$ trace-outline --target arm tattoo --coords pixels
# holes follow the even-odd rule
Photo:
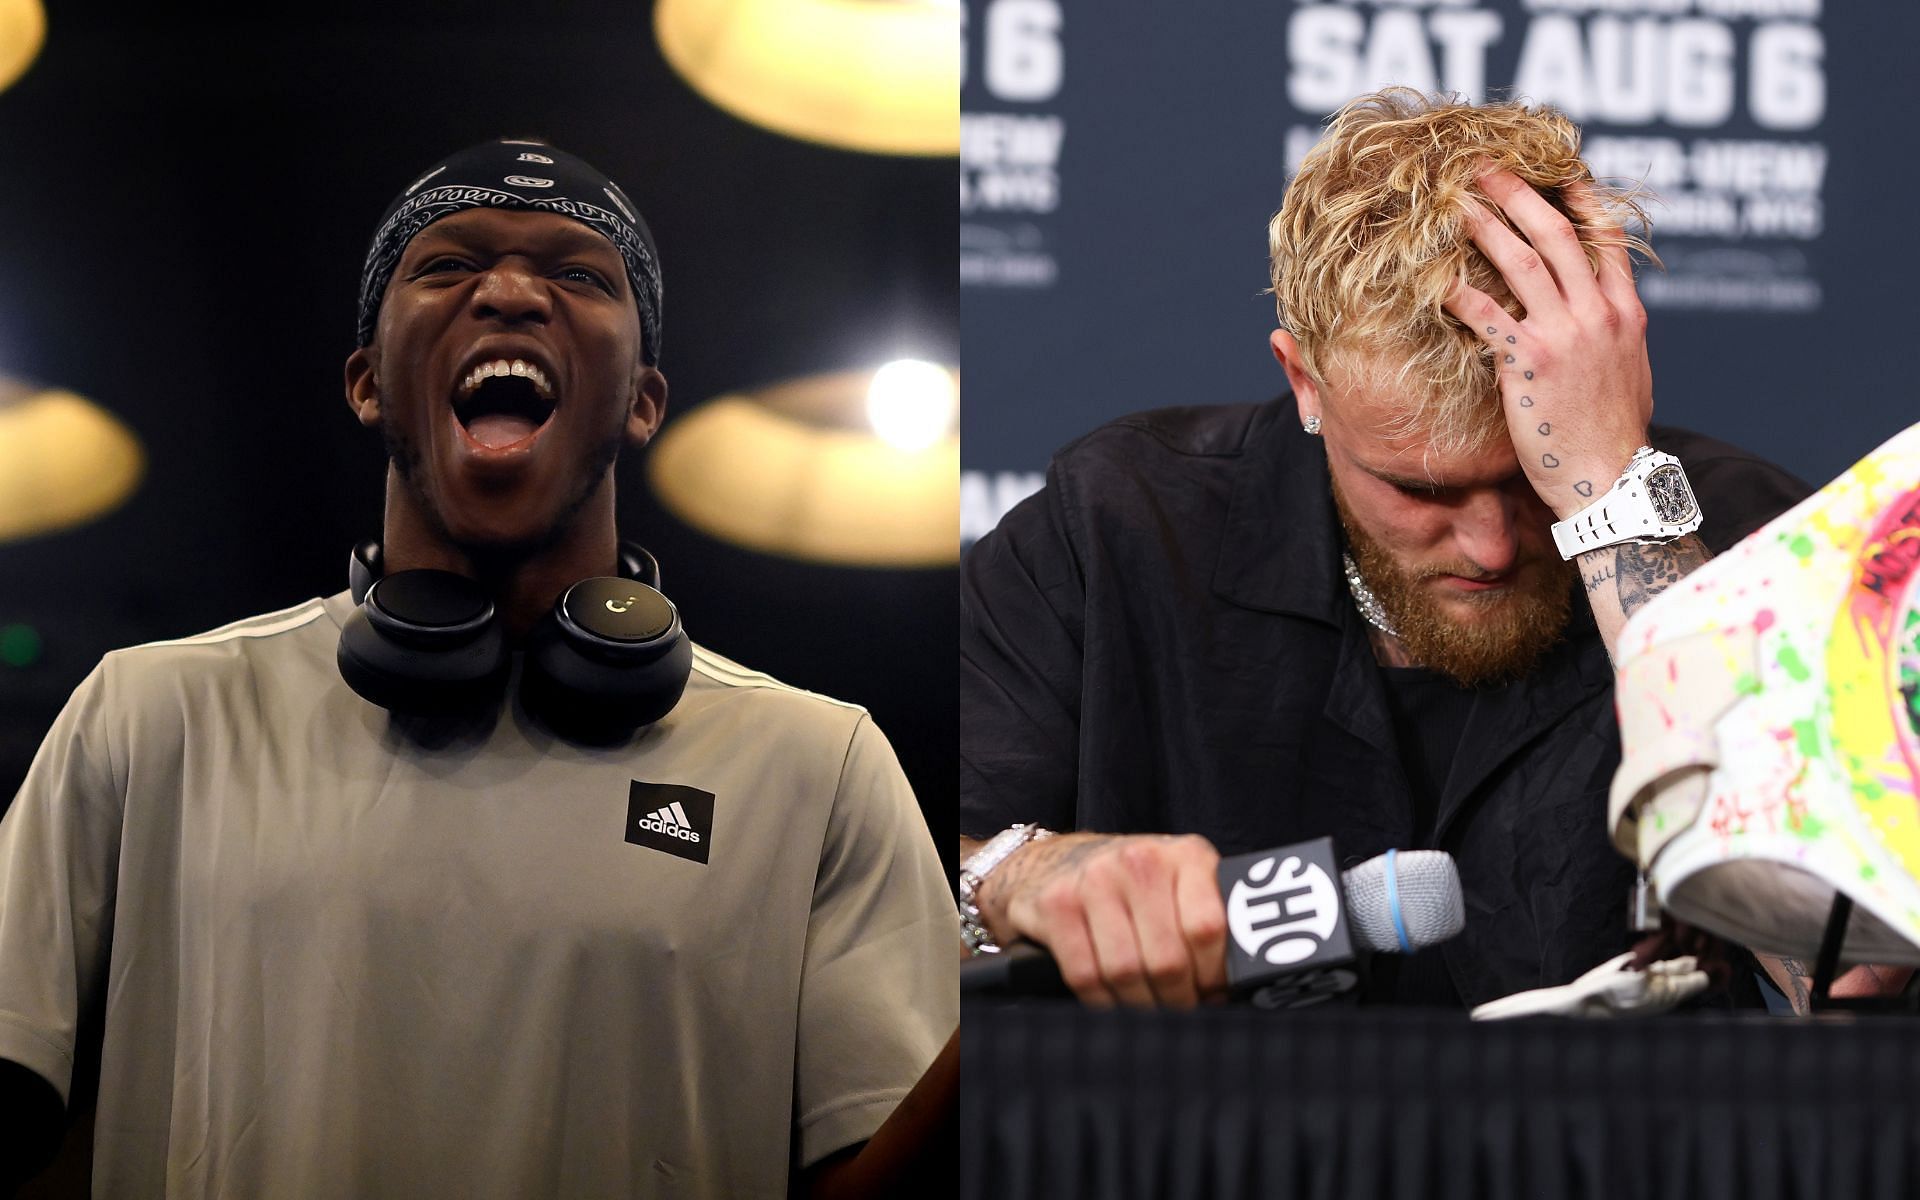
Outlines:
[[[1624,543],[1615,547],[1614,568],[1621,613],[1628,617],[1655,597],[1707,562],[1709,555],[1697,536],[1689,535],[1670,543],[1651,545]]]
[[[1806,964],[1796,958],[1784,956],[1778,959],[1788,976],[1788,983],[1791,989],[1788,998],[1795,1012],[1804,1014],[1810,1011],[1810,989],[1808,981],[1811,973]]]
[[[1615,579],[1614,565],[1608,564],[1597,570],[1588,572],[1584,578],[1584,584],[1587,595],[1591,595],[1598,590],[1605,584]]]
[[[1081,862],[1106,844],[1106,839],[1077,842],[1067,845],[1049,861],[1036,865],[1036,875],[1053,876],[1072,873],[1078,869]]]
[[[994,898],[990,903],[982,896],[982,907],[995,912],[1005,912],[1005,905],[999,898],[1016,895],[1027,886],[1055,876],[1078,870],[1082,861],[1107,843],[1109,838],[1099,837],[1071,840],[1059,839],[1030,843],[1005,861],[1000,868],[991,874],[982,892],[991,894]]]

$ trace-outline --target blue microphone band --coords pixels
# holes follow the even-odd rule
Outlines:
[[[1388,849],[1385,854],[1385,874],[1388,910],[1401,952],[1409,954],[1414,953],[1405,925],[1397,888],[1396,849]]]

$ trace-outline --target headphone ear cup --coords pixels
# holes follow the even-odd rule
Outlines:
[[[523,664],[522,696],[525,707],[567,738],[592,744],[617,741],[666,716],[682,697],[690,675],[693,650],[674,606],[660,591],[628,578],[601,577],[577,582],[530,633]]]
[[[490,597],[473,581],[448,572],[415,569],[374,580],[359,608],[344,623],[336,654],[337,667],[348,686],[369,702],[403,715],[459,714],[482,709],[498,701],[510,669],[510,653]]]
[[[376,540],[365,540],[355,545],[350,555],[349,568],[349,591],[356,605],[362,604],[373,584],[384,574],[382,545]]]

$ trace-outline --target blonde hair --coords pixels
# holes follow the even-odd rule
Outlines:
[[[1477,205],[1514,227],[1476,182],[1488,170],[1503,167],[1537,189],[1572,222],[1594,266],[1601,246],[1623,246],[1657,262],[1645,240],[1626,231],[1628,217],[1648,228],[1635,191],[1597,184],[1579,154],[1579,130],[1563,113],[1510,101],[1479,106],[1391,87],[1350,102],[1331,118],[1324,138],[1308,153],[1269,226],[1271,281],[1281,325],[1296,338],[1307,373],[1323,384],[1338,370],[1345,380],[1390,391],[1406,405],[1392,432],[1425,431],[1438,451],[1479,448],[1504,431],[1492,349],[1442,307],[1457,280],[1464,279],[1518,317],[1525,314],[1495,267],[1472,243],[1470,215]],[[1562,191],[1575,182],[1590,184],[1586,199]]]

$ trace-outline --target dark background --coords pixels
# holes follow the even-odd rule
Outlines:
[[[451,151],[494,136],[539,136],[592,162],[624,186],[648,220],[662,255],[665,292],[662,368],[671,383],[670,421],[723,391],[819,371],[871,366],[900,355],[959,362],[953,159],[888,158],[827,149],[759,130],[712,107],[672,73],[653,44],[651,5],[613,0],[519,5],[341,2],[215,15],[192,6],[48,2],[48,42],[27,75],[0,96],[0,373],[79,391],[129,424],[147,450],[148,474],[129,504],[91,526],[0,547],[0,622],[37,628],[46,648],[34,666],[0,669],[0,805],[12,797],[32,751],[71,689],[107,649],[195,632],[343,588],[349,545],[379,530],[384,462],[377,438],[354,423],[343,400],[342,364],[353,347],[357,276],[378,215],[399,190]],[[728,548],[666,515],[647,489],[641,456],[628,455],[619,470],[622,532],[652,548],[695,640],[789,683],[867,705],[900,754],[944,855],[954,855],[955,577],[952,569],[886,571],[818,567]]]

